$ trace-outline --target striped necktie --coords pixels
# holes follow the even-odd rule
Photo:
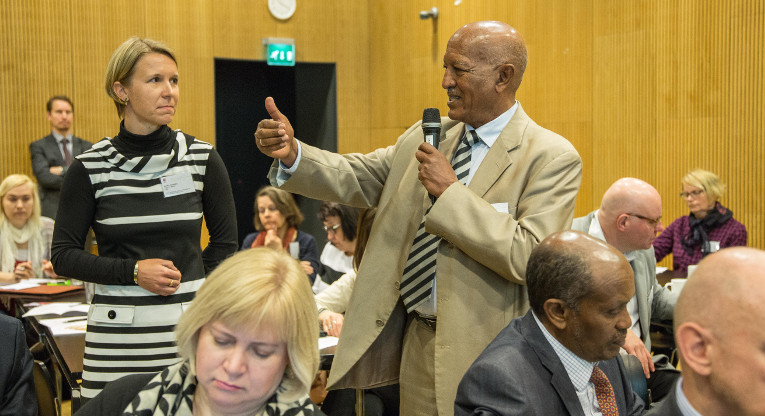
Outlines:
[[[432,206],[427,209],[416,233],[407,261],[404,271],[400,287],[401,296],[408,313],[412,312],[415,308],[421,304],[430,296],[435,275],[437,247],[440,241],[440,237],[425,232],[425,217]],[[472,146],[480,140],[475,130],[469,130],[463,137],[453,157],[452,166],[459,182],[465,184],[470,170],[471,152]]]
[[[596,396],[601,413],[604,416],[619,416],[618,408],[615,399],[614,391],[610,382],[605,374],[595,365],[590,381],[594,384]]]

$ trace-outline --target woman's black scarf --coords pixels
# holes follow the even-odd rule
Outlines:
[[[697,219],[692,212],[689,216],[689,221],[690,229],[688,234],[682,239],[682,244],[687,254],[692,255],[695,248],[701,245],[702,253],[709,254],[710,250],[708,242],[708,234],[711,230],[720,226],[725,223],[733,217],[733,212],[723,206],[717,201],[714,207],[708,211],[706,216],[701,219]]]

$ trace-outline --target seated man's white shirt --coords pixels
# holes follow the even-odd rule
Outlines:
[[[576,391],[577,397],[586,416],[602,416],[597,400],[594,384],[590,381],[595,364],[581,358],[572,352],[557,340],[546,328],[532,311],[536,323],[562,363]]]

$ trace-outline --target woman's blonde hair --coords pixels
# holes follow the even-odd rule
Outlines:
[[[257,198],[263,196],[268,196],[273,202],[278,210],[285,219],[285,223],[290,227],[297,227],[303,222],[304,218],[291,193],[272,186],[264,186],[257,192],[254,204],[255,215],[253,221],[256,230],[263,231],[264,227],[259,219]]]
[[[721,183],[718,177],[712,172],[701,169],[696,169],[686,174],[682,181],[683,184],[699,188],[703,190],[712,201],[718,201],[724,193],[726,188],[725,184]]]
[[[36,184],[33,182],[31,178],[23,174],[11,174],[4,179],[0,185],[0,202],[4,198],[9,191],[15,187],[27,184],[31,185],[34,206],[33,207],[32,214],[29,220],[35,224],[40,224],[41,210],[39,195]],[[0,208],[0,224],[7,220],[4,209]]]
[[[260,247],[239,252],[225,261],[211,273],[199,290],[189,309],[182,314],[176,329],[177,343],[181,357],[189,360],[192,373],[196,374],[196,351],[201,327],[210,322],[218,321],[235,330],[255,330],[262,327],[270,329],[276,337],[286,342],[289,359],[289,364],[284,374],[281,384],[284,390],[279,393],[286,400],[291,401],[308,393],[318,369],[319,362],[318,339],[318,315],[309,281],[299,263],[287,254],[264,247]]]
[[[127,103],[115,93],[113,87],[115,82],[119,82],[124,85],[130,85],[136,64],[140,58],[149,53],[158,53],[166,55],[170,58],[177,64],[174,54],[170,48],[161,42],[146,38],[132,37],[124,42],[115,50],[108,63],[105,76],[105,90],[116,106],[120,118],[124,117],[125,110]]]

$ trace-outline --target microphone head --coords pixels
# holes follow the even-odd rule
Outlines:
[[[433,124],[435,124],[440,128],[441,122],[440,112],[438,108],[426,108],[423,112],[422,120],[423,126],[428,126],[437,127]]]

